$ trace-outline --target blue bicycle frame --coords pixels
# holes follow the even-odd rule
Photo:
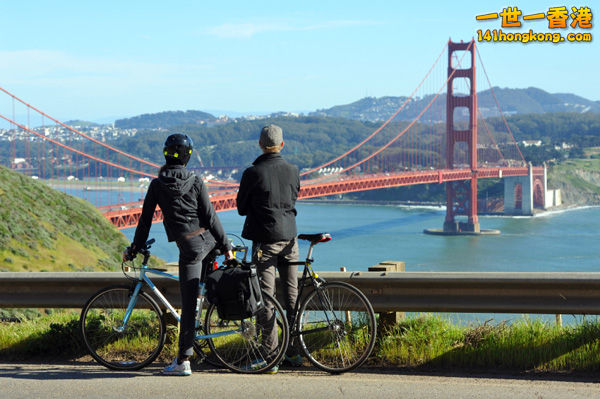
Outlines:
[[[146,265],[142,264],[142,266],[139,270],[139,276],[128,305],[123,321],[123,325],[117,329],[120,333],[125,330],[137,300],[140,291],[145,283],[164,306],[168,309],[178,322],[180,322],[180,315],[146,274],[149,273],[169,278],[169,279],[179,281],[179,276],[168,273],[147,267]],[[227,331],[223,331],[211,334],[203,335],[196,335],[194,339],[208,339],[230,335],[239,333],[243,330],[239,327],[238,329]],[[205,286],[203,282],[200,282],[200,295],[204,296],[205,290]]]

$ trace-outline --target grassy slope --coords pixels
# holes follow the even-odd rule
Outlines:
[[[591,159],[571,159],[551,167],[548,176],[548,185],[550,189],[561,189],[561,194],[563,202],[566,206],[579,205],[600,205],[600,159],[596,158]]]
[[[92,205],[85,201],[52,189],[24,175],[13,172],[4,167],[0,167],[0,271],[87,271],[114,270],[119,263],[120,252],[128,243],[123,234],[111,225],[105,217]]]
[[[490,324],[486,323],[467,327],[456,326],[439,317],[424,316],[403,321],[395,328],[385,332],[380,338],[380,344],[375,354],[380,364],[411,367],[461,369],[472,369],[528,371],[560,372],[583,371],[597,371],[600,366],[600,361],[598,336],[600,329],[599,321],[588,321],[584,319],[576,325],[560,327],[526,318],[509,323]]]
[[[405,319],[392,328],[379,332],[377,344],[367,364],[375,367],[408,368],[419,370],[441,369],[454,370],[483,370],[488,371],[507,370],[517,372],[549,372],[553,373],[578,372],[597,372],[600,368],[600,354],[599,347],[600,321],[583,319],[578,324],[562,327],[525,318],[508,323],[487,323],[465,326],[456,325],[440,316],[424,314]],[[45,359],[62,360],[81,359],[85,361],[89,360],[78,329],[79,312],[62,311],[58,313],[16,323],[0,323],[0,361]],[[169,361],[177,352],[176,336],[166,338],[168,343],[158,361]],[[134,340],[131,344],[134,348],[141,343]],[[170,329],[170,334],[176,334],[176,330]]]

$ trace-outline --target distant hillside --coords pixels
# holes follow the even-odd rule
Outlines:
[[[72,127],[90,127],[99,126],[101,125],[93,122],[92,122],[80,120],[69,120],[63,123],[65,124]]]
[[[595,152],[592,158],[580,159],[570,159],[550,167],[548,175],[548,187],[555,189],[561,189],[562,202],[567,206],[571,206],[600,205],[600,158],[597,147],[590,150]]]
[[[282,117],[247,120],[239,120],[233,123],[209,126],[186,125],[177,127],[177,131],[189,135],[194,141],[196,148],[189,165],[192,169],[200,167],[197,155],[203,160],[205,166],[231,166],[250,165],[260,153],[257,141],[262,127],[272,123],[281,126],[284,132],[285,142],[284,152],[287,159],[301,168],[318,165],[347,150],[360,141],[379,126],[375,124],[348,119],[299,116],[301,117]],[[112,144],[125,151],[158,163],[164,160],[161,151],[164,140],[170,132],[151,130],[139,132],[136,137],[120,136]],[[139,140],[139,135],[143,135],[144,140]]]
[[[237,167],[243,165],[250,165],[260,153],[257,140],[261,127],[273,123],[283,128],[286,145],[284,151],[286,159],[302,168],[314,167],[336,157],[353,147],[380,127],[381,123],[340,118],[308,116],[289,117],[283,117],[248,120],[240,120],[230,123],[208,126],[187,125],[177,127],[177,131],[187,134],[196,142],[195,154],[190,161],[190,167],[195,168],[201,167],[196,155],[200,156],[204,166],[226,166]],[[600,113],[557,113],[545,114],[535,113],[509,116],[506,119],[516,140],[541,140],[548,146],[566,142],[581,147],[600,146]],[[125,151],[157,163],[164,161],[160,149],[169,131],[144,130],[139,132],[144,138],[124,136],[116,137],[111,144]],[[504,120],[498,117],[486,118],[486,126],[494,135],[506,131]],[[431,131],[436,131],[442,139],[445,125],[440,123],[426,127]],[[406,121],[394,122],[389,127],[388,132],[398,131],[407,125]],[[398,151],[401,144],[391,146],[388,151]]]
[[[41,183],[33,180],[29,177],[0,166],[0,272],[5,271],[102,271],[115,270],[120,263],[120,253],[128,243],[124,235],[111,225],[105,217],[92,205],[85,201],[52,189]]]
[[[568,93],[558,93],[552,94],[538,88],[514,89],[495,87],[494,92],[504,115],[543,113],[600,113],[600,101],[593,101]],[[296,118],[297,114],[283,113],[276,113],[261,117],[250,116],[228,119],[218,119],[210,113],[199,111],[189,110],[187,111],[168,111],[151,114],[145,114],[115,121],[115,127],[126,129],[149,129],[160,130],[178,127],[210,126],[216,123],[238,122],[238,121],[291,116]],[[329,117],[372,122],[384,121],[394,114],[406,100],[405,96],[388,96],[379,98],[366,97],[349,104],[337,105],[327,109],[322,109],[306,114],[310,116]],[[431,101],[434,95],[427,95],[423,97],[412,99],[399,114],[396,120],[413,120]],[[481,117],[485,118],[499,116],[495,98],[490,89],[478,93],[478,105]],[[446,95],[441,95],[421,118],[421,122],[445,122]]]
[[[504,115],[519,114],[569,112],[583,113],[590,112],[600,112],[600,101],[592,101],[572,94],[562,93],[552,94],[536,88],[519,89],[497,88],[493,89]],[[384,97],[378,98],[368,97],[349,104],[335,106],[328,109],[323,109],[310,113],[310,115],[335,117],[376,122],[388,119],[405,101],[407,97]],[[495,100],[490,89],[478,93],[478,106],[483,118],[499,116]],[[413,120],[431,100],[432,96],[431,95],[411,100],[398,115],[399,120]],[[436,120],[430,120],[430,122],[439,122],[445,120],[445,95],[442,95],[432,106],[426,115],[435,115]]]
[[[130,118],[115,120],[115,127],[125,129],[129,129],[133,128],[140,129],[167,129],[175,126],[186,125],[204,125],[216,121],[216,118],[211,114],[200,111],[189,110],[187,111],[168,111],[151,114],[144,114]]]

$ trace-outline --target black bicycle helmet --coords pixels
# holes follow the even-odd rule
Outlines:
[[[176,164],[187,165],[193,150],[193,142],[191,138],[184,134],[172,134],[165,140],[163,151],[165,158],[167,164]]]

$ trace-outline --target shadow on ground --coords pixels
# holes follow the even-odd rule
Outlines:
[[[0,378],[31,380],[72,380],[112,378],[123,379],[136,378],[161,377],[160,373],[165,364],[157,362],[139,371],[115,371],[109,370],[92,361],[73,360],[75,361],[51,363],[32,362],[6,363],[0,364]],[[579,382],[596,383],[600,381],[597,373],[585,372],[557,373],[541,372],[513,372],[508,370],[480,369],[454,371],[445,369],[433,368],[428,370],[397,367],[387,367],[387,368],[367,366],[353,371],[347,374],[424,376],[454,378],[461,379],[472,378],[550,381]],[[337,377],[310,366],[304,366],[299,368],[282,367],[276,376],[271,374],[271,378],[277,378],[278,375],[300,377],[319,376],[331,376],[333,382]],[[202,364],[193,366],[194,375],[213,374],[236,374],[228,370]]]

